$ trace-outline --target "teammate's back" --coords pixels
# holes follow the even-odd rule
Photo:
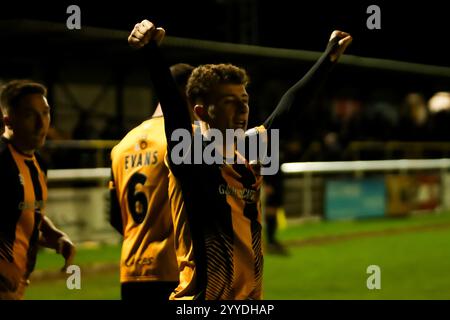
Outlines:
[[[164,163],[164,158],[166,151],[166,143],[164,131],[164,121],[162,117],[155,117],[145,121],[126,135],[119,144],[114,147],[111,153],[112,165],[112,173],[114,178],[115,192],[118,201],[119,207],[113,215],[120,215],[121,224],[123,237],[120,266],[120,277],[121,283],[138,282],[178,282],[178,271],[174,249],[173,236],[173,230],[167,192],[168,188],[168,171]]]

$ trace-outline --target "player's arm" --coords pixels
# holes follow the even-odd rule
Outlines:
[[[121,213],[121,210],[117,194],[113,173],[111,170],[111,178],[109,184],[110,199],[109,204],[109,221],[112,227],[114,227],[123,237],[123,225]]]
[[[62,269],[63,271],[70,265],[71,265],[75,256],[76,250],[74,245],[70,239],[67,234],[56,228],[52,222],[47,216],[43,216],[39,229],[40,233],[39,238],[39,244],[45,247],[55,249],[57,253],[61,254],[65,258],[65,263]]]
[[[352,38],[348,33],[340,31],[333,31],[325,51],[319,59],[307,73],[303,78],[302,78],[283,95],[274,111],[272,113],[266,120],[263,125],[265,129],[278,126],[277,120],[278,120],[288,112],[295,101],[297,105],[304,106],[308,105],[317,93],[326,77],[330,72],[352,40]]]
[[[185,129],[192,135],[191,121],[187,105],[187,103],[180,93],[171,75],[169,67],[164,58],[158,46],[165,34],[164,29],[160,28],[156,28],[154,24],[147,20],[144,20],[140,23],[135,25],[128,39],[129,44],[135,48],[141,48],[145,46],[146,54],[146,60],[150,67],[150,74],[155,91],[160,102],[164,117],[165,130],[169,153],[178,142],[171,139],[172,133],[177,129]]]

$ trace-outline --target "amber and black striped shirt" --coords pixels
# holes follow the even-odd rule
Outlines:
[[[250,165],[247,161],[243,164],[187,164],[175,165],[168,156],[167,162],[170,169],[169,191],[173,216],[177,254],[180,267],[180,284],[170,298],[177,299],[262,299],[263,256],[261,246],[261,223],[260,188],[262,180],[258,168]],[[162,55],[154,42],[150,42],[147,47],[151,69],[152,81],[164,113],[166,137],[171,137],[174,130],[181,128],[191,132],[190,119],[186,103],[178,92]],[[290,109],[294,101],[301,105],[307,104],[333,65],[329,58],[330,52],[336,47],[338,38],[331,42],[322,56],[306,75],[285,93],[274,111],[256,132],[278,126],[278,119]],[[178,142],[167,139],[168,155],[175,148]]]
[[[2,137],[0,141],[0,266],[0,291],[16,291],[21,281],[26,280],[34,269],[37,251],[39,235],[39,228],[47,199],[46,171],[41,160],[38,155],[28,156],[17,151],[8,140]]]

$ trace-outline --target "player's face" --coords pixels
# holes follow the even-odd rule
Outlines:
[[[249,97],[244,85],[232,84],[220,84],[215,87],[210,96],[211,98],[211,102],[209,107],[210,121],[209,125],[214,128],[216,128],[223,132],[227,129],[241,129],[245,131],[248,123],[249,109]]]
[[[40,94],[30,94],[23,97],[20,101],[17,109],[13,110],[9,116],[9,120],[10,126],[13,132],[13,139],[18,147],[19,146],[24,151],[29,151],[34,150],[40,147],[44,144],[48,131],[50,123],[50,109],[46,98]]]

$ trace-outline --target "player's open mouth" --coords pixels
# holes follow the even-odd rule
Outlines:
[[[240,128],[244,129],[246,125],[246,121],[244,120],[240,121],[235,121],[234,124],[235,128]]]

